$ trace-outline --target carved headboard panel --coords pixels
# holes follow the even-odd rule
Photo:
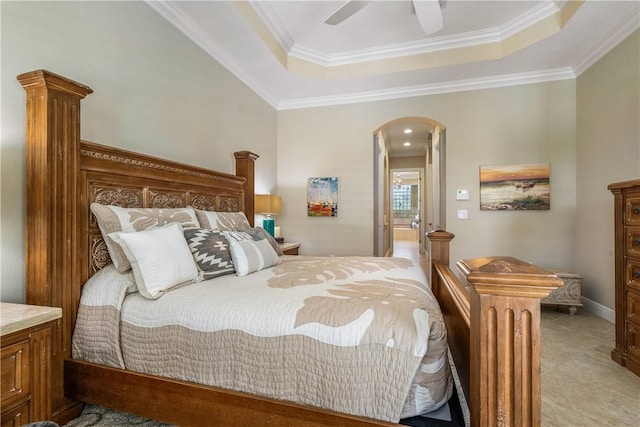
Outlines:
[[[190,206],[197,209],[221,211],[244,211],[244,190],[245,178],[237,176],[202,169],[88,142],[81,141],[80,176],[80,186],[81,190],[79,212],[82,223],[80,228],[81,250],[86,256],[81,256],[81,268],[83,281],[111,262],[107,248],[94,217],[89,208],[92,202],[123,207],[152,208],[177,208]]]

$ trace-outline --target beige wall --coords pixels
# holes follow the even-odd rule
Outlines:
[[[420,116],[436,120],[447,126],[447,166],[446,173],[447,229],[457,234],[452,247],[452,259],[492,255],[511,255],[543,265],[576,271],[585,277],[584,295],[603,306],[613,307],[612,210],[607,183],[639,177],[640,168],[639,91],[639,36],[637,32],[575,80],[330,107],[283,111],[278,113],[142,2],[0,2],[2,47],[2,119],[0,223],[0,286],[2,301],[22,301],[24,297],[24,93],[14,76],[42,67],[89,85],[96,91],[83,102],[81,138],[232,173],[234,150],[249,149],[261,155],[257,165],[257,192],[276,191],[283,196],[283,214],[276,218],[287,240],[302,243],[302,254],[371,255],[373,242],[373,130],[399,117]],[[534,212],[487,212],[479,210],[478,167],[482,165],[531,162],[551,164],[551,210]],[[339,216],[335,218],[310,218],[306,216],[306,178],[314,176],[339,176]],[[468,189],[472,198],[466,202],[455,200],[455,189]],[[468,220],[455,219],[456,209],[469,209]]]
[[[301,253],[322,255],[347,254],[370,255],[372,251],[373,217],[373,131],[383,124],[400,117],[421,116],[443,123],[447,129],[447,167],[446,172],[447,228],[456,235],[452,248],[453,259],[493,255],[511,255],[546,266],[573,269],[574,263],[576,196],[576,122],[576,92],[574,79],[557,82],[339,106],[283,111],[278,112],[278,189],[286,203],[285,213],[278,218],[286,239],[301,242]],[[489,212],[479,210],[479,165],[523,163],[530,162],[551,164],[551,211]],[[309,176],[339,176],[339,215],[336,219],[306,217],[306,180]],[[465,202],[455,201],[455,189],[468,189],[472,198]],[[455,216],[456,209],[469,209],[469,220],[458,220]]]
[[[276,179],[276,111],[151,9],[143,2],[2,2],[1,6],[2,66],[2,99],[0,271],[2,301],[19,302],[24,300],[24,231],[25,95],[15,76],[21,73],[43,68],[88,85],[95,90],[82,103],[82,138],[88,140],[233,173],[233,151],[248,149],[261,155],[257,165],[257,190],[263,192],[274,190]]]
[[[577,80],[577,201],[577,231],[575,259],[576,271],[583,275],[583,294],[591,300],[610,308],[614,308],[613,197],[606,187],[609,183],[640,178],[640,31],[635,33],[582,74]]]

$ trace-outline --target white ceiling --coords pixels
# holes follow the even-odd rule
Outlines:
[[[640,26],[640,1],[594,1],[483,1],[447,0],[443,9],[444,29],[427,36],[422,32],[408,0],[373,1],[354,15],[334,27],[323,22],[346,1],[148,1],[149,6],[153,8],[275,108],[286,109],[339,104],[574,78]]]

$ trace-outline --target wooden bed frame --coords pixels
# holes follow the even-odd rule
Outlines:
[[[88,205],[95,201],[129,207],[181,207],[189,205],[197,208],[221,211],[244,211],[252,225],[254,220],[254,164],[258,156],[248,151],[234,152],[236,165],[235,175],[208,170],[80,140],[80,101],[92,92],[91,88],[47,71],[39,70],[17,76],[26,92],[27,175],[26,180],[26,303],[62,307],[63,314],[53,335],[52,386],[52,420],[62,424],[79,415],[84,401],[183,426],[198,425],[240,426],[246,425],[303,426],[388,426],[394,424],[217,388],[152,376],[71,359],[71,341],[83,283],[95,272],[110,262],[109,255]],[[446,318],[450,347],[470,406],[472,426],[540,426],[540,383],[539,300],[563,283],[556,275],[510,258],[486,258],[459,263],[472,286],[468,288],[460,284],[449,268],[449,243],[454,236],[445,232],[430,233],[431,283]]]

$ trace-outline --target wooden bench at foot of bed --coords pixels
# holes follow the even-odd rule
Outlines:
[[[540,347],[540,300],[564,284],[554,273],[512,257],[489,257],[458,261],[457,267],[466,278],[468,285],[462,285],[449,266],[449,244],[454,235],[445,231],[429,232],[431,268],[431,287],[441,307],[449,336],[449,345],[462,386],[469,405],[472,426],[541,426]]]

